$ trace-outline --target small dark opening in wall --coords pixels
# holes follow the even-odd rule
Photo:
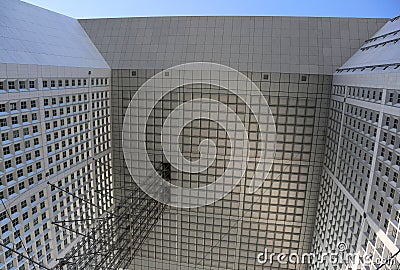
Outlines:
[[[269,74],[264,74],[263,77],[264,80],[269,80]]]
[[[301,77],[301,81],[304,82],[308,81],[307,80],[307,76],[303,75]]]
[[[171,180],[171,164],[169,163],[162,163],[161,166],[161,177],[165,180]]]
[[[167,71],[163,74],[167,77],[170,75],[169,71]]]
[[[137,71],[131,71],[131,75],[132,77],[136,77],[137,75]]]

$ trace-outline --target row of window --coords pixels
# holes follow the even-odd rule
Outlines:
[[[36,84],[37,86],[36,80],[10,80],[6,81],[4,80],[0,80],[0,91],[3,90],[17,90],[17,89],[21,90],[32,89],[36,89]],[[28,89],[27,87],[28,85]]]
[[[351,98],[357,99],[361,99],[366,100],[370,102],[380,103],[383,97],[383,91],[380,89],[368,89],[356,87],[349,87],[347,96]],[[387,90],[385,104],[393,106],[400,106],[400,91],[394,90]],[[333,86],[333,95],[345,96],[345,86]]]
[[[44,79],[42,82],[43,89],[56,88],[63,88],[88,87],[88,79]],[[0,80],[0,91],[4,91],[7,90],[12,92],[17,90],[21,91],[28,90],[33,90],[38,88],[37,80],[27,80],[29,79],[24,80],[18,79],[20,80]],[[109,78],[94,78],[90,80],[92,86],[109,86]]]
[[[66,107],[64,111],[64,108],[53,109],[50,111],[51,110],[46,110],[45,113],[45,118],[54,117],[79,113],[87,112],[88,110],[88,104],[82,104],[84,105],[72,106]],[[87,120],[89,115],[85,114],[85,120]],[[79,118],[82,119],[82,115],[79,115]],[[62,119],[60,120],[65,120],[63,119]],[[67,120],[68,122],[68,117]]]
[[[19,142],[23,136],[24,138],[29,145],[30,145],[30,138],[39,135],[39,129],[37,125],[33,125],[33,126],[21,128],[22,129],[14,129],[10,131],[6,130],[1,133],[1,137],[2,145],[6,145],[12,141],[10,140],[14,140],[14,142]],[[39,138],[33,138],[34,141],[33,145],[38,145],[39,143]],[[26,148],[29,148],[30,146],[26,146]]]
[[[9,112],[13,112],[29,110],[33,110],[37,109],[37,100],[31,100],[29,101],[20,101],[12,102],[0,103],[0,113]]]
[[[2,118],[0,118],[0,128],[4,128],[3,129],[11,126],[15,127],[17,125],[25,125],[31,123],[36,123],[34,122],[38,121],[38,117],[37,113],[34,113],[30,114],[25,114],[8,117]]]
[[[384,114],[383,121],[384,121],[382,124],[382,128],[392,130],[392,128],[394,132],[400,131],[399,130],[399,116],[393,116],[388,114]]]
[[[387,90],[386,103],[388,105],[396,106],[400,106],[400,91],[392,90]]]
[[[369,89],[357,87],[349,87],[348,96],[355,99],[361,99],[366,100],[370,102],[380,103],[382,99],[383,92],[381,89],[377,89],[369,88]]]
[[[72,103],[80,102],[84,101],[87,102],[88,100],[88,95],[86,94],[78,94],[80,95],[62,96],[58,97],[58,99],[54,97],[50,99],[48,98],[44,98],[44,106],[55,105],[62,105]]]
[[[88,102],[88,94],[76,94],[78,95],[74,95],[68,96],[70,95],[64,96],[59,96],[58,98],[54,97],[50,99],[51,98],[44,98],[44,106],[57,105],[62,105],[70,103],[81,102],[83,101]],[[101,99],[106,99],[110,98],[108,92],[95,92],[97,93],[92,93],[92,100]]]

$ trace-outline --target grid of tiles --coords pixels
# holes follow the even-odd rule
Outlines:
[[[79,20],[81,24],[91,39],[112,69],[163,69],[189,62],[214,62],[223,64],[239,70],[258,72],[304,73],[311,74],[325,74],[330,75],[339,67],[374,33],[388,20],[384,19],[324,18],[290,17],[206,17],[168,17],[146,18],[100,19]]]
[[[306,252],[310,250],[322,164],[331,80],[330,76],[246,72],[245,74],[257,84],[266,98],[274,115],[278,132],[278,139],[276,161],[263,188],[254,194],[244,194],[245,181],[222,200],[208,206],[193,210],[186,210],[170,208],[165,211],[159,222],[140,251],[139,256],[134,262],[135,268],[145,268],[154,265],[154,269],[168,269],[174,265],[197,267],[203,269],[213,268],[232,269],[243,267],[247,269],[275,268],[279,265],[262,265],[257,262],[257,254],[267,249],[271,252]],[[112,124],[114,181],[116,190],[132,186],[133,182],[125,165],[121,143],[121,129],[125,111],[136,90],[148,79],[161,70],[113,70],[112,83]],[[230,100],[223,90],[202,86],[194,86],[176,90],[169,96],[163,98],[153,112],[147,136],[148,147],[159,158],[153,157],[159,162],[164,162],[159,145],[160,136],[155,135],[160,130],[152,124],[161,125],[162,119],[184,99],[195,96],[210,97],[223,100]],[[207,121],[197,121],[184,129],[182,135],[183,149],[188,158],[197,157],[196,144],[202,135],[209,136],[217,134],[217,142],[225,152],[226,145],[223,133],[218,132],[218,126]],[[171,171],[171,182],[196,186],[212,182],[223,170],[222,166],[207,173],[208,177],[191,176]],[[300,265],[287,264],[285,269],[302,269]],[[236,97],[232,97],[232,105],[241,106]],[[246,179],[251,176],[252,171],[248,169]],[[161,117],[156,122],[156,116]]]

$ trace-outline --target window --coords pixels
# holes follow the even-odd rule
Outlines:
[[[59,80],[58,83],[58,87],[62,87],[63,85],[62,80]]]
[[[14,117],[11,118],[12,125],[18,124],[18,119],[16,116]]]
[[[3,154],[6,155],[10,154],[10,147],[8,146],[6,147],[4,147],[3,150]]]
[[[19,137],[19,130],[14,130],[13,133],[13,137],[14,139]]]
[[[386,121],[385,125],[388,126],[390,125],[390,117],[386,117]]]
[[[22,164],[22,158],[23,157],[19,156],[17,157],[16,158],[16,163],[17,165]]]
[[[6,111],[6,107],[5,104],[0,104],[0,112],[5,112]]]
[[[17,152],[21,150],[20,144],[18,143],[19,144],[14,144],[14,151]]]
[[[10,90],[14,90],[15,88],[15,82],[13,81],[9,81],[8,84],[8,89]]]
[[[11,207],[11,214],[13,214],[17,212],[17,206],[15,205]]]
[[[25,81],[19,81],[19,88],[21,89],[25,89],[26,87]]]
[[[26,183],[22,182],[18,184],[18,188],[19,190],[23,190],[25,188],[25,184]]]
[[[44,81],[42,82],[43,88],[48,88],[48,81]]]
[[[8,225],[6,224],[7,225],[3,225],[1,228],[2,234],[6,233],[8,230]]]
[[[6,119],[0,119],[0,127],[6,127],[7,125],[7,123]]]
[[[6,177],[7,184],[8,183],[14,181],[14,177],[13,174],[8,174]]]
[[[395,192],[395,190],[391,188],[390,191],[390,197],[393,198],[394,198]]]
[[[2,81],[0,81],[0,90],[4,90],[4,82]]]
[[[4,165],[5,163],[5,167],[6,169],[11,168],[12,164],[11,165],[11,160],[6,160],[8,161],[5,161]]]
[[[35,81],[30,80],[29,83],[29,88],[31,89],[35,88]]]
[[[4,211],[0,213],[0,222],[7,218],[6,212]]]
[[[25,200],[21,202],[21,208],[23,208],[27,207],[27,203],[26,200]]]
[[[2,141],[7,141],[9,139],[8,134],[9,133],[2,133],[1,135]]]
[[[392,92],[390,93],[389,94],[389,101],[387,102],[392,103],[393,101],[394,93]]]
[[[51,87],[53,88],[57,87],[56,86],[55,80],[51,80]]]

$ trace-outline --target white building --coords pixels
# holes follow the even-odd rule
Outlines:
[[[113,270],[120,257],[104,258],[102,251],[121,254],[132,269],[310,269],[340,269],[355,263],[319,261],[307,265],[299,263],[257,262],[257,256],[265,250],[275,254],[333,253],[343,247],[347,253],[373,254],[375,260],[396,256],[399,262],[400,184],[398,180],[400,161],[400,81],[398,69],[400,65],[400,19],[313,18],[303,17],[172,17],[75,20],[16,0],[3,0],[0,4],[0,126],[1,140],[0,163],[0,221],[1,225],[0,270],[52,268],[67,255],[67,269],[73,269],[74,248],[79,246],[84,252],[78,264],[83,269],[105,269],[103,258]],[[144,83],[160,72],[163,79],[175,74],[166,70],[174,66],[193,62],[214,62],[239,71],[254,83],[267,101],[276,125],[276,153],[273,166],[262,187],[254,193],[244,192],[255,171],[255,165],[247,167],[243,179],[226,197],[209,205],[193,209],[163,206],[161,216],[159,204],[138,189],[128,168],[123,146],[123,121],[131,99]],[[250,134],[250,151],[257,164],[259,126],[243,101],[225,89],[199,83],[176,88],[158,102],[146,122],[145,144],[154,168],[162,168],[162,177],[171,183],[188,187],[207,185],[223,174],[228,160],[233,156],[228,136],[218,124],[204,119],[192,122],[182,130],[181,153],[188,159],[199,159],[199,143],[204,139],[212,139],[218,149],[216,162],[206,170],[196,174],[180,171],[169,163],[163,151],[161,131],[167,117],[177,106],[195,98],[209,98],[226,104],[239,115]],[[94,222],[108,215],[124,218],[109,218],[106,225],[93,234],[92,244],[84,245]],[[361,269],[377,269],[383,264],[361,265]],[[117,214],[136,204],[138,208],[128,210],[128,217]],[[143,166],[129,167],[141,175]],[[147,107],[149,99],[142,99],[139,105]],[[121,197],[130,202],[124,205],[116,200]]]

